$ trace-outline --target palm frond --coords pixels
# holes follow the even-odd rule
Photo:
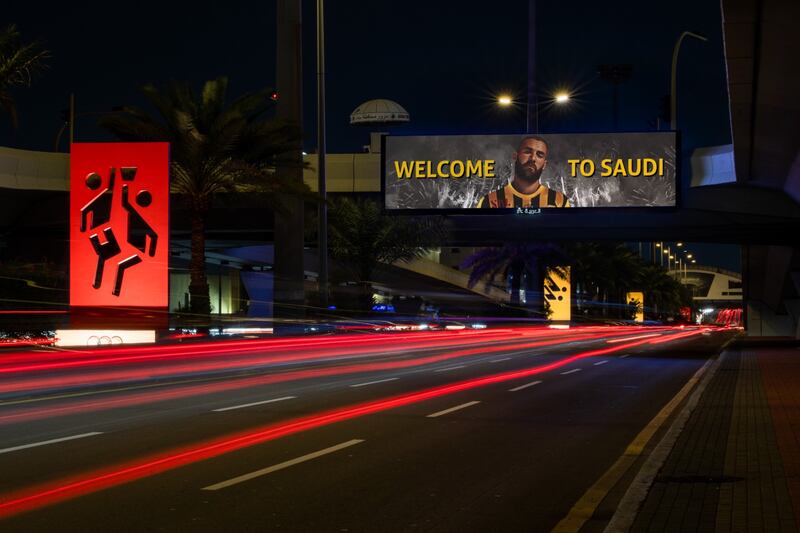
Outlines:
[[[50,52],[44,48],[40,42],[22,44],[20,34],[15,25],[10,25],[0,31],[0,108],[9,114],[14,129],[18,128],[18,116],[15,101],[9,90],[13,87],[27,87],[31,85],[36,75],[47,67],[46,60],[51,57]]]

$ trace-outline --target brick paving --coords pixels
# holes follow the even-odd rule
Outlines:
[[[761,370],[764,384],[775,427],[776,436],[795,517],[800,516],[800,348],[786,348],[761,350],[758,355],[758,363]]]
[[[773,348],[759,347],[728,350],[721,355],[721,364],[699,401],[639,510],[631,530],[639,532],[707,531],[766,532],[798,531],[795,510],[800,510],[800,350],[794,347]]]

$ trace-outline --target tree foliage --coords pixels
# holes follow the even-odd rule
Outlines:
[[[440,217],[409,217],[384,214],[377,202],[367,199],[354,199],[343,197],[331,202],[330,209],[330,250],[333,257],[341,261],[350,271],[358,282],[370,282],[375,269],[380,264],[390,264],[396,261],[406,261],[420,257],[434,247],[440,245],[446,230]]]
[[[280,212],[286,212],[279,199],[281,194],[307,194],[307,187],[281,175],[277,170],[277,164],[282,155],[295,148],[301,135],[298,126],[287,121],[270,118],[267,113],[274,105],[268,88],[239,97],[230,103],[226,102],[228,79],[222,77],[205,83],[199,95],[188,82],[172,82],[162,89],[150,84],[144,86],[141,91],[155,109],[156,115],[135,107],[124,107],[121,112],[101,119],[100,124],[122,141],[165,141],[170,143],[171,175],[171,191],[183,196],[189,203],[192,220],[190,280],[191,311],[204,314],[209,313],[208,286],[205,270],[205,232],[206,218],[216,196],[220,193],[262,192],[270,208]]]
[[[652,317],[677,313],[681,306],[690,305],[691,298],[684,286],[663,268],[646,262],[624,244],[614,243],[580,242],[567,245],[563,248],[547,243],[517,243],[479,250],[467,259],[462,266],[471,269],[469,283],[471,287],[484,280],[487,284],[500,280],[504,285],[510,281],[511,303],[519,303],[519,291],[524,288],[528,294],[536,296],[541,294],[544,274],[547,269],[554,269],[562,275],[566,274],[561,267],[570,266],[570,275],[575,301],[581,310],[592,316],[610,318],[632,318],[634,310],[625,298],[628,291],[640,291],[644,293],[645,312]]]
[[[29,87],[36,75],[46,67],[46,61],[50,56],[50,52],[43,48],[41,42],[23,43],[20,34],[15,25],[10,25],[0,31],[0,108],[9,114],[13,129],[18,128],[19,120],[15,101],[10,90],[15,87]]]
[[[567,260],[561,248],[549,243],[511,243],[503,246],[482,249],[467,258],[461,266],[470,270],[468,286],[473,287],[482,280],[488,285],[495,282],[499,276],[503,283],[510,279],[511,283],[511,304],[520,304],[519,294],[521,289],[526,289],[535,299],[537,308],[542,306],[541,295],[545,271],[550,268],[555,269],[564,274],[562,268]],[[523,287],[523,278],[526,282]]]
[[[581,242],[569,245],[567,250],[572,268],[571,275],[574,294],[585,304],[589,303],[592,311],[599,310],[604,317],[610,314],[619,318],[628,318],[631,311],[627,306],[625,296],[628,291],[640,291],[644,293],[645,312],[653,318],[659,315],[677,313],[680,307],[690,304],[691,298],[682,284],[662,267],[646,262],[629,248],[620,243]]]

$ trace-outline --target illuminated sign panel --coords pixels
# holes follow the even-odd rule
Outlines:
[[[169,143],[79,143],[72,145],[70,163],[70,305],[78,306],[166,307],[168,303],[169,195]]]
[[[676,203],[676,136],[674,132],[651,132],[646,133],[453,136],[385,136],[383,151],[383,184],[385,208],[401,210],[431,210],[496,209],[531,214],[554,208],[674,207]]]
[[[571,319],[571,296],[570,267],[566,266],[555,269],[547,269],[546,275],[544,281],[544,297],[549,307],[550,312],[549,319],[555,322],[569,322]]]
[[[133,344],[154,343],[156,340],[156,330],[72,330],[62,329],[55,332],[56,339],[55,346],[105,346],[110,345]]]
[[[632,310],[635,309],[634,321],[640,323],[644,322],[644,296],[643,292],[626,292],[626,299],[629,306],[631,306]]]

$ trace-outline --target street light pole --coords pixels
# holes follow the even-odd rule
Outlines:
[[[619,86],[630,78],[633,71],[632,65],[628,64],[618,64],[612,65],[608,64],[598,65],[598,73],[602,79],[608,82],[612,85],[612,104],[613,126],[614,131],[618,130],[619,108]]]
[[[677,81],[676,77],[677,71],[677,64],[680,47],[684,38],[688,36],[704,41],[708,41],[707,37],[688,31],[684,31],[677,40],[674,46],[672,59],[671,78],[670,103],[670,126],[672,130],[675,130],[677,125],[676,119],[677,115],[676,110],[676,103]]]
[[[318,237],[319,257],[319,270],[318,283],[322,307],[328,308],[328,274],[327,239],[327,207],[326,166],[325,80],[324,37],[324,0],[317,0],[317,76],[318,108],[317,112],[318,124],[318,192],[320,196]]]
[[[532,108],[531,104],[533,103],[534,118],[535,126],[535,134],[539,133],[538,101],[537,94],[536,71],[536,0],[529,0],[528,5],[528,63],[527,68],[528,76],[526,106],[526,134],[530,132],[531,114]]]
[[[534,106],[534,111],[533,115],[534,119],[534,133],[537,134],[539,133],[539,103],[536,94],[533,94]],[[525,133],[531,133],[530,126],[530,119],[531,115],[530,110],[530,100],[531,96],[529,93],[526,103],[526,120]]]
[[[70,93],[69,106],[69,133],[70,147],[69,152],[71,152],[71,147],[74,142],[74,130],[75,108],[75,97],[74,93]]]

